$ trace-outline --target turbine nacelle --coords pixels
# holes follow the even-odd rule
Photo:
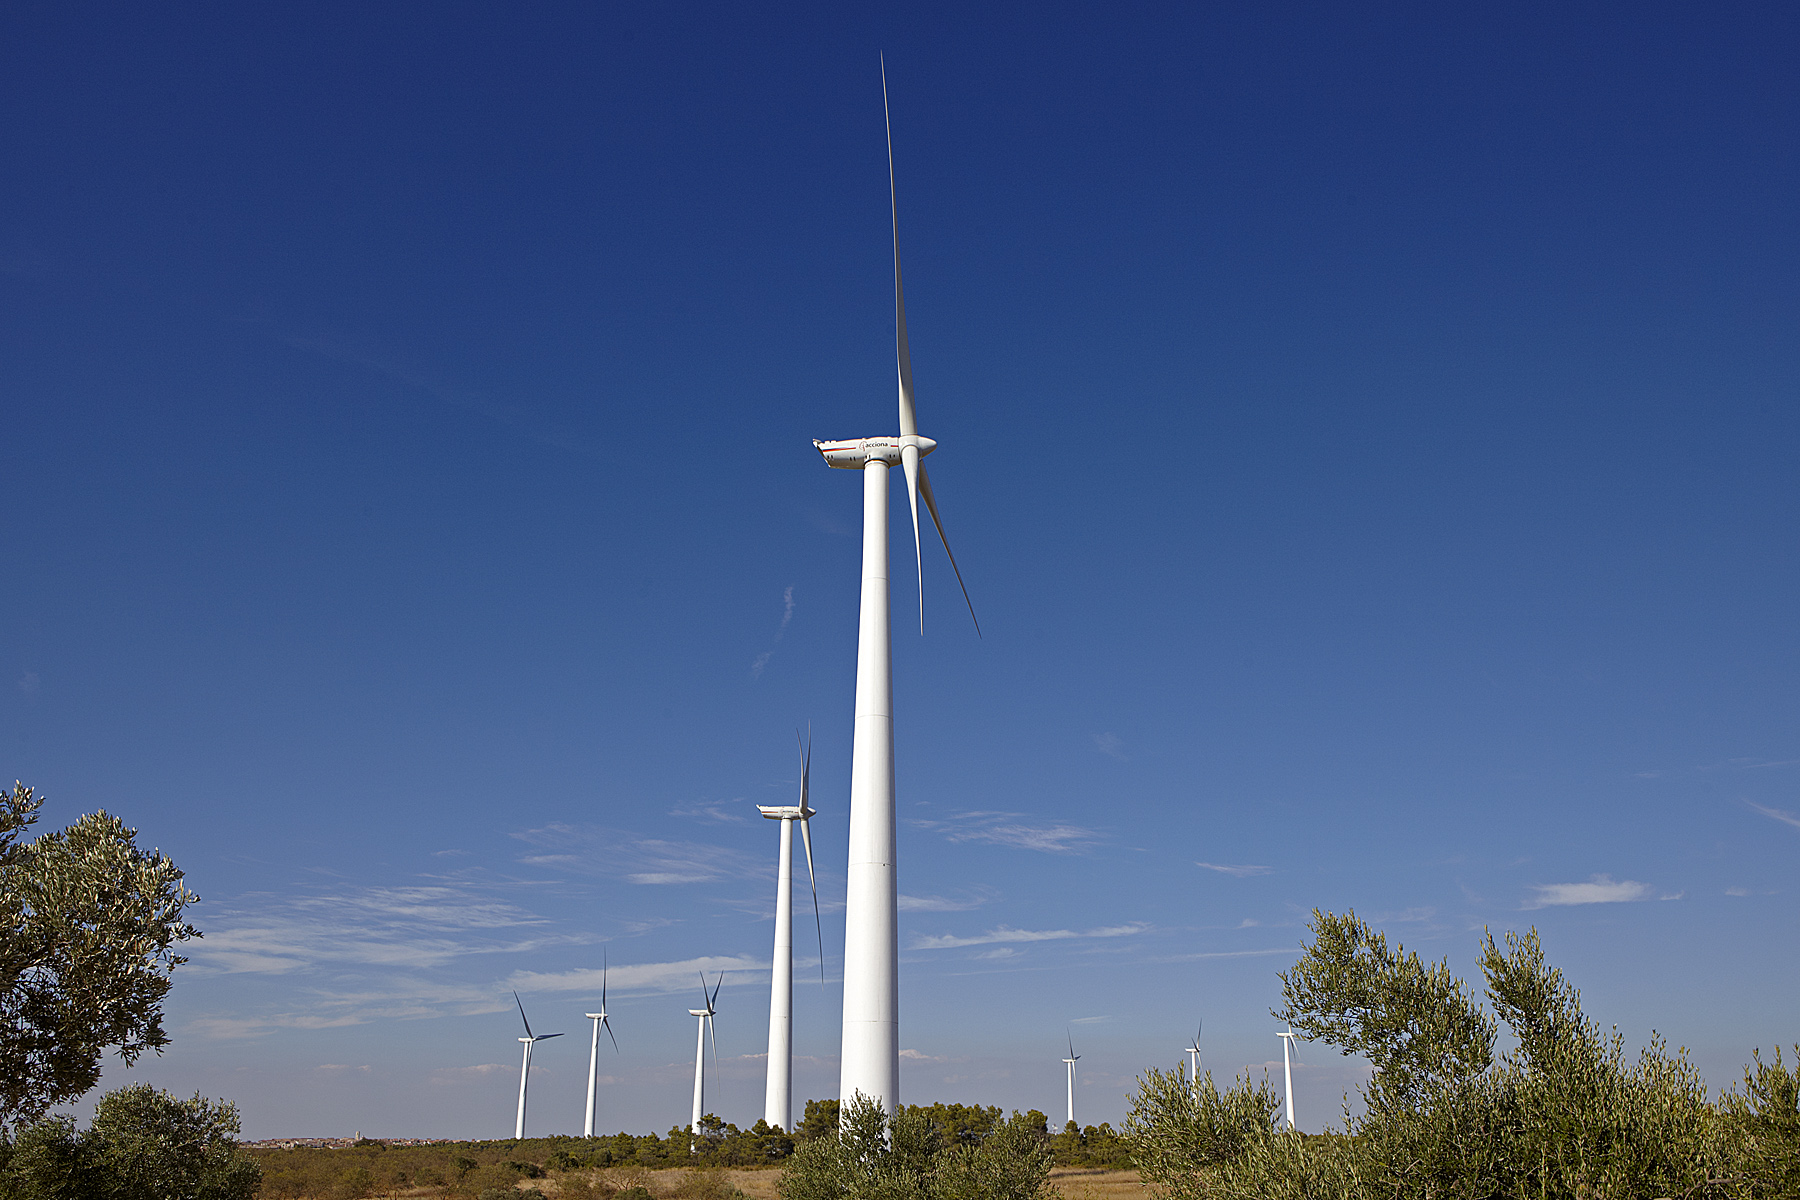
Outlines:
[[[759,812],[767,819],[776,820],[808,820],[816,811],[804,806],[764,806],[758,805]]]
[[[832,441],[812,440],[829,467],[844,469],[863,469],[869,462],[879,461],[891,466],[902,465],[904,447],[915,446],[920,457],[928,456],[938,444],[932,439],[915,435],[904,435],[896,437],[878,437]]]

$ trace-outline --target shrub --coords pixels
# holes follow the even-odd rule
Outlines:
[[[1244,1078],[1221,1096],[1208,1076],[1195,1088],[1180,1070],[1143,1076],[1128,1127],[1134,1158],[1147,1180],[1170,1200],[1408,1200],[1412,1198],[1581,1197],[1596,1200],[1677,1197],[1693,1200],[1755,1200],[1800,1194],[1800,1075],[1776,1063],[1747,1070],[1744,1088],[1715,1108],[1683,1051],[1670,1052],[1659,1037],[1630,1061],[1617,1031],[1605,1035],[1580,1009],[1579,994],[1544,958],[1536,931],[1484,939],[1480,960],[1492,1016],[1444,963],[1425,964],[1354,916],[1314,913],[1313,942],[1283,981],[1286,1005],[1274,1014],[1307,1037],[1366,1055],[1377,1071],[1363,1091],[1365,1113],[1347,1121],[1347,1136],[1304,1137],[1277,1129],[1273,1092]],[[1495,1060],[1492,1048],[1500,1021],[1518,1037],[1518,1049]]]
[[[799,1143],[778,1184],[782,1200],[1046,1200],[1055,1193],[1048,1183],[1051,1160],[1041,1114],[1017,1114],[995,1125],[979,1143],[946,1145],[926,1109],[903,1107],[891,1121],[878,1104],[859,1094],[845,1108],[837,1130],[819,1133]]]

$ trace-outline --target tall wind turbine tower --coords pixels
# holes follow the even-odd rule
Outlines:
[[[698,1018],[695,1081],[693,1095],[693,1108],[691,1126],[692,1134],[697,1137],[701,1120],[704,1115],[704,1052],[708,1033],[712,1031],[716,999],[723,977],[723,972],[709,995],[702,972],[700,979],[702,984],[703,1008],[688,1010],[690,1015]],[[716,1031],[713,1035],[713,1046],[716,1068],[717,1060]],[[690,1141],[690,1153],[698,1148]]]
[[[515,1139],[523,1139],[526,1119],[528,1076],[533,1048],[536,1042],[562,1036],[561,1032],[543,1035],[533,1035],[521,1001],[514,991],[515,1000],[527,1035],[518,1039],[523,1045],[523,1057],[515,1131]]]
[[[922,497],[949,555],[949,548],[922,458],[936,448],[936,441],[918,435],[899,258],[890,122],[888,140],[895,271],[896,344],[900,435],[813,443],[830,467],[863,472],[864,522],[849,834],[840,1097],[847,1105],[859,1092],[893,1115],[899,1104],[899,1049],[896,833],[888,543],[889,468],[899,462],[906,475],[915,539],[915,562],[922,567],[917,501]],[[920,625],[922,634],[922,575],[920,582]],[[961,587],[960,571],[949,557]]]
[[[606,978],[607,968],[603,949],[602,1003],[599,1012],[585,1014],[593,1022],[590,1052],[590,1059],[584,1127],[584,1137],[594,1137],[597,1070],[598,1032],[604,1026],[618,1053],[616,1037],[611,1029],[606,1010]]]
[[[1072,1046],[1072,1034],[1069,1040],[1069,1056],[1063,1060],[1067,1067],[1067,1122],[1071,1124],[1075,1123],[1075,1115],[1074,1104],[1076,1064],[1080,1056],[1074,1053]]]
[[[792,1098],[791,1089],[793,968],[792,933],[792,833],[795,822],[800,825],[813,892],[816,925],[819,915],[808,820],[815,812],[808,805],[810,745],[803,747],[798,806],[758,806],[763,817],[780,822],[778,883],[772,970],[770,1017],[764,1121],[792,1133]],[[822,924],[819,931],[821,982],[824,977]]]
[[[1199,1094],[1199,1079],[1201,1047],[1201,1034],[1203,1030],[1203,1019],[1197,1027],[1196,1037],[1192,1046],[1184,1049],[1190,1055],[1190,1081],[1193,1094],[1197,1102]]]
[[[1297,1036],[1289,1025],[1289,1029],[1277,1035],[1284,1043],[1284,1069],[1288,1120],[1290,1132],[1297,1130],[1294,1105],[1294,1093],[1291,1070],[1292,1060],[1298,1056],[1293,1051],[1293,1043],[1297,1040]]]

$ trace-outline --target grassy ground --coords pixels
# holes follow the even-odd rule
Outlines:
[[[264,1200],[341,1200],[353,1196],[422,1200],[473,1196],[490,1187],[536,1188],[551,1200],[601,1200],[632,1186],[644,1187],[656,1200],[731,1200],[741,1194],[755,1200],[778,1200],[779,1168],[651,1169],[633,1166],[594,1170],[552,1171],[540,1178],[522,1178],[491,1163],[465,1176],[460,1187],[446,1187],[440,1179],[404,1184],[391,1171],[384,1180],[380,1168],[406,1165],[380,1161],[401,1156],[394,1150],[385,1154],[353,1150],[312,1150],[262,1155],[275,1167],[280,1158],[296,1157],[307,1170],[289,1169],[273,1171],[265,1177]],[[1137,1200],[1150,1194],[1132,1170],[1066,1167],[1053,1170],[1051,1179],[1065,1200]],[[417,1155],[444,1152],[442,1147],[418,1148]],[[420,1177],[416,1163],[405,1177],[416,1182]],[[351,1165],[351,1159],[373,1163],[376,1169]],[[488,1148],[469,1152],[492,1158]]]
[[[1135,1171],[1086,1168],[1058,1168],[1052,1172],[1052,1181],[1066,1200],[1138,1200],[1150,1195]],[[596,1172],[596,1178],[604,1177],[615,1187],[640,1184],[657,1196],[677,1196],[694,1191],[691,1172],[679,1169],[631,1172]],[[754,1200],[777,1200],[777,1187],[781,1173],[779,1169],[724,1169],[715,1173],[719,1182],[743,1192]],[[542,1180],[529,1182],[550,1194],[555,1194]]]

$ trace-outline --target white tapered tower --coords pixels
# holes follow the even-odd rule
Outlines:
[[[1190,1082],[1193,1095],[1196,1101],[1198,1100],[1200,1083],[1201,1049],[1201,1034],[1203,1030],[1203,1019],[1198,1026],[1193,1045],[1184,1050],[1190,1057]]]
[[[1284,1069],[1288,1123],[1290,1132],[1297,1130],[1291,1066],[1293,1057],[1298,1057],[1291,1052],[1297,1037],[1290,1025],[1287,1030],[1278,1035],[1284,1046]]]
[[[690,1015],[697,1018],[697,1044],[692,1116],[690,1132],[697,1139],[701,1119],[705,1115],[704,1100],[704,1054],[708,1033],[712,1031],[716,999],[723,977],[722,973],[709,994],[702,973],[701,978],[703,1002],[703,1008],[688,1010]],[[715,1068],[717,1064],[716,1031],[713,1040]],[[698,1149],[695,1141],[690,1140],[690,1153]]]
[[[1067,1123],[1072,1124],[1076,1121],[1074,1103],[1076,1070],[1075,1065],[1080,1056],[1076,1055],[1072,1049],[1072,1036],[1069,1041],[1069,1056],[1063,1060],[1067,1068]]]
[[[792,1133],[792,1010],[793,988],[792,915],[792,837],[794,824],[799,823],[812,885],[816,924],[819,914],[808,819],[815,813],[808,805],[810,754],[809,744],[802,751],[799,804],[795,806],[758,806],[763,817],[780,822],[777,898],[771,984],[770,1018],[764,1119],[766,1123]],[[821,983],[823,979],[822,927],[820,939]]]
[[[890,191],[894,238],[896,334],[900,435],[813,443],[830,467],[863,471],[864,510],[861,591],[851,781],[840,1096],[846,1104],[859,1093],[875,1101],[891,1116],[899,1105],[899,1017],[896,832],[888,538],[888,471],[896,462],[905,470],[915,539],[916,565],[922,559],[917,502],[922,497],[948,553],[949,549],[922,458],[936,448],[934,440],[918,436],[899,258],[890,130],[889,141]],[[950,561],[961,585],[953,554]]]
[[[533,1048],[536,1042],[562,1036],[561,1032],[535,1036],[531,1030],[520,999],[514,991],[515,1000],[527,1035],[518,1039],[523,1045],[522,1066],[515,1129],[515,1139],[522,1139],[525,1134],[528,1080]]]
[[[598,1041],[598,1034],[604,1026],[618,1053],[616,1037],[611,1029],[606,1008],[606,983],[607,965],[603,948],[602,1002],[599,1012],[585,1014],[592,1023],[592,1030],[584,1126],[584,1136],[593,1138],[595,1129]]]

